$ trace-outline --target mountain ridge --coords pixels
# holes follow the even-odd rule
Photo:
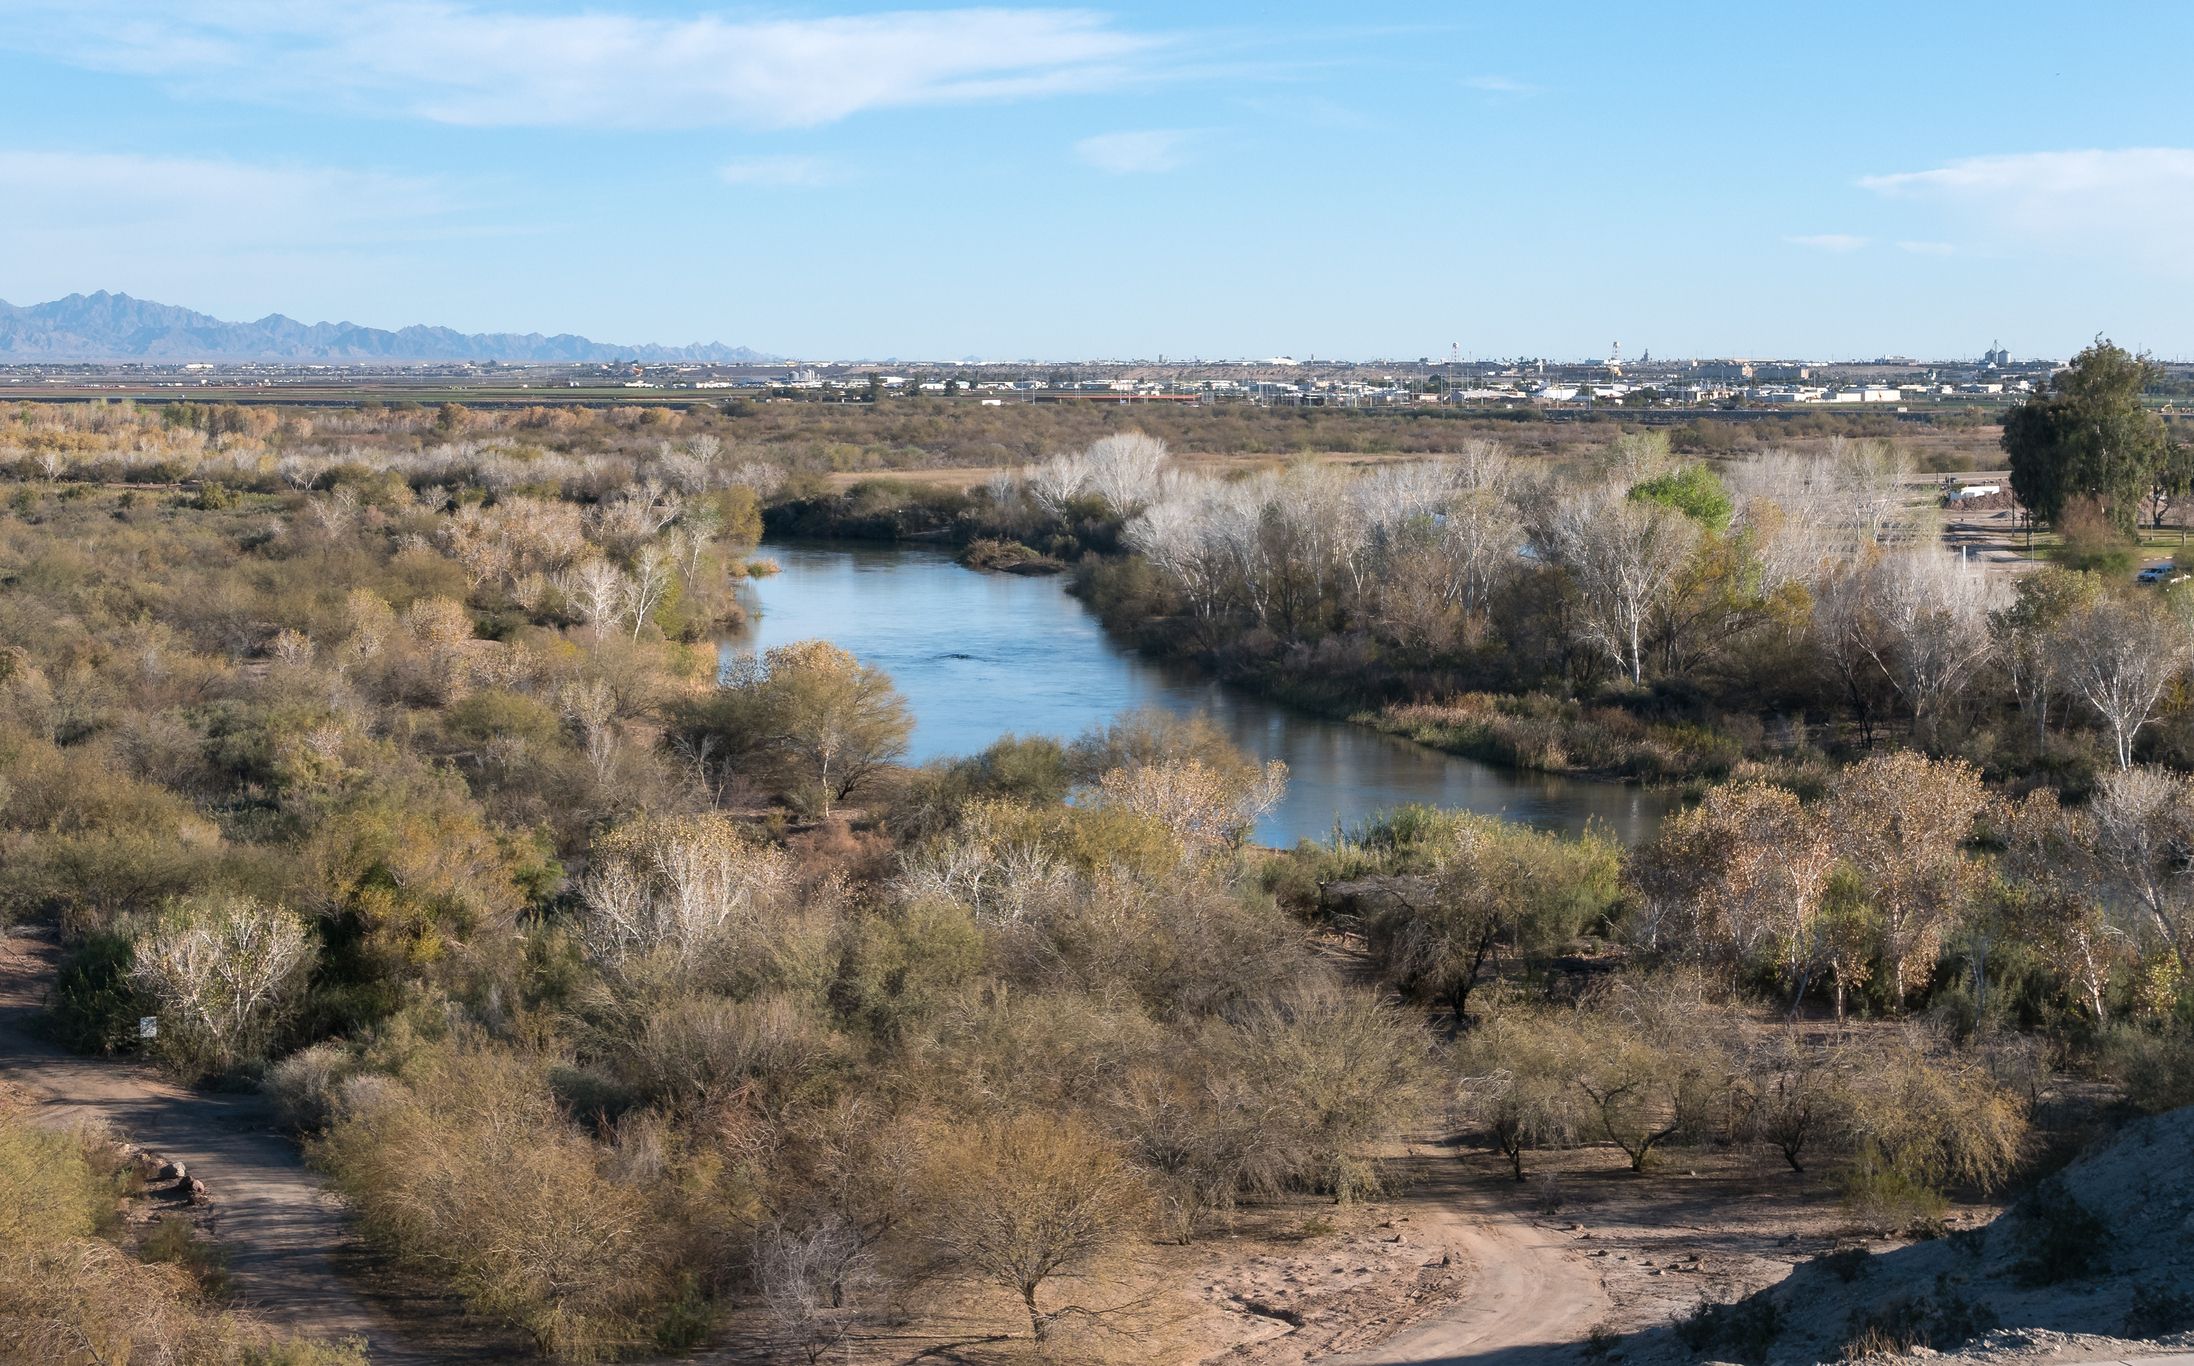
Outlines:
[[[462,333],[448,327],[414,324],[391,331],[348,322],[305,323],[276,312],[252,322],[233,322],[185,308],[103,290],[21,307],[0,299],[0,363],[67,363],[104,361],[187,362],[427,363],[437,362],[592,363],[616,361],[738,363],[777,359],[747,347],[708,343],[680,346],[601,343],[572,333]]]

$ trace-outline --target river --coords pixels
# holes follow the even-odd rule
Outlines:
[[[1380,809],[1419,802],[1498,815],[1544,829],[1574,833],[1592,826],[1628,843],[1650,836],[1674,801],[1669,795],[1625,785],[1517,772],[1446,754],[1353,725],[1316,718],[1212,680],[1188,668],[1145,658],[1116,645],[1058,577],[1027,577],[966,570],[940,549],[851,543],[795,543],[764,546],[783,572],[752,584],[759,620],[723,650],[763,650],[801,639],[824,637],[890,674],[915,715],[911,760],[976,753],[1007,732],[1070,739],[1124,711],[1149,706],[1208,714],[1251,756],[1285,761],[1290,775],[1285,798],[1257,825],[1257,841],[1285,847],[1302,838],[1322,839]]]

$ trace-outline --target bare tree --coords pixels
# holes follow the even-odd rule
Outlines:
[[[637,641],[645,624],[663,601],[676,578],[672,556],[653,544],[643,547],[634,558],[633,570],[626,578],[622,608],[629,620],[632,640]]]
[[[2131,768],[2133,741],[2152,718],[2164,693],[2181,674],[2188,658],[2184,627],[2147,600],[2119,601],[2099,600],[2065,622],[2058,650],[2067,686],[2092,706],[2110,732],[2120,770]]]
[[[192,1065],[225,1069],[259,1055],[301,992],[316,952],[303,920],[293,912],[241,897],[221,896],[186,902],[167,913],[135,947],[132,975],[157,1005],[163,1050]]]
[[[563,577],[562,587],[580,618],[588,624],[596,638],[600,638],[622,616],[631,596],[630,582],[624,572],[604,558],[596,557],[583,562]]]
[[[867,1301],[880,1282],[872,1255],[855,1230],[841,1219],[827,1215],[812,1226],[794,1229],[780,1223],[765,1227],[755,1238],[754,1268],[764,1304],[783,1342],[813,1366],[848,1336],[868,1307]]]
[[[1053,455],[1043,462],[1025,467],[1023,471],[1023,481],[1034,501],[1053,517],[1062,516],[1068,503],[1082,492],[1087,484],[1090,472],[1086,457],[1080,453],[1063,453]]]
[[[1127,431],[1100,438],[1089,446],[1083,457],[1087,473],[1084,481],[1089,492],[1104,500],[1122,520],[1133,517],[1158,494],[1160,475],[1170,456],[1165,442],[1136,431]]]
[[[2155,767],[2128,768],[2106,776],[2086,809],[2086,841],[2101,888],[2112,901],[2133,911],[2169,947],[2184,972],[2194,963],[2194,867],[2194,781]]]
[[[1677,571],[1696,545],[1699,531],[1688,518],[1657,505],[1630,500],[1620,487],[1609,485],[1582,493],[1554,495],[1557,501],[1545,514],[1537,537],[1542,554],[1565,570],[1580,593],[1582,624],[1591,643],[1607,655],[1635,684],[1642,682],[1646,649],[1656,615],[1665,609],[1675,590]]]
[[[614,829],[597,840],[590,854],[590,873],[581,885],[581,937],[596,958],[612,963],[660,951],[679,964],[690,964],[756,926],[783,903],[792,881],[785,853],[746,837],[724,816],[705,814],[677,819],[645,819]]]
[[[1903,698],[1914,719],[1915,731],[1931,738],[1940,714],[1992,651],[1994,643],[1989,614],[2001,599],[2000,582],[1956,557],[1930,547],[1884,553],[1860,568],[1858,582],[1874,629],[1855,638]]]
[[[1991,625],[1999,641],[1999,651],[2018,706],[2034,720],[2037,751],[2046,751],[2051,706],[2063,689],[2065,670],[2063,630],[2067,621],[2095,602],[2100,584],[2095,575],[2046,568],[2020,577],[2011,602],[1991,613]]]

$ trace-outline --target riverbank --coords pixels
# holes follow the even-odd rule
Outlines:
[[[1177,619],[1141,610],[1140,567],[1133,560],[1082,561],[1071,587],[1117,642],[1146,656],[1205,671],[1227,683],[1312,715],[1365,728],[1516,773],[1691,791],[1729,778],[1747,764],[1767,762],[1802,770],[1809,761],[1803,753],[1776,752],[1764,725],[1752,718],[1655,717],[1651,712],[1681,711],[1696,705],[1647,692],[1617,700],[1588,701],[1543,693],[1460,690],[1432,675],[1407,675],[1381,666],[1369,646],[1352,647],[1332,640],[1316,649],[1269,642],[1263,653],[1241,641],[1222,649],[1199,648],[1179,627]]]
[[[758,650],[809,637],[825,637],[890,675],[916,715],[910,761],[976,754],[1007,733],[1071,738],[1139,707],[1207,715],[1248,755],[1289,765],[1288,794],[1255,832],[1259,844],[1289,848],[1300,838],[1324,839],[1382,809],[1418,803],[1479,812],[1571,834],[1597,828],[1627,843],[1650,837],[1677,796],[1636,786],[1516,770],[1437,750],[1350,720],[1350,709],[1308,709],[1262,691],[1235,686],[1190,661],[1168,660],[1134,650],[1069,592],[1069,576],[1039,577],[971,572],[936,545],[778,541],[763,548],[783,562],[782,575],[753,585],[761,610],[753,627],[724,650]]]

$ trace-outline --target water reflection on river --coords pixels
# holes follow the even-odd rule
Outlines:
[[[1313,718],[1115,646],[1060,579],[976,573],[934,549],[840,544],[792,544],[767,547],[784,571],[755,585],[761,618],[726,651],[763,649],[805,638],[827,638],[891,675],[915,714],[911,759],[976,753],[1006,732],[1069,738],[1126,710],[1148,705],[1209,714],[1248,754],[1285,761],[1290,774],[1286,798],[1257,827],[1259,842],[1284,845],[1301,838],[1320,838],[1381,808],[1417,801],[1500,815],[1546,829],[1574,832],[1594,823],[1629,843],[1650,834],[1671,804],[1669,797],[1627,786],[1514,773],[1340,723]]]

